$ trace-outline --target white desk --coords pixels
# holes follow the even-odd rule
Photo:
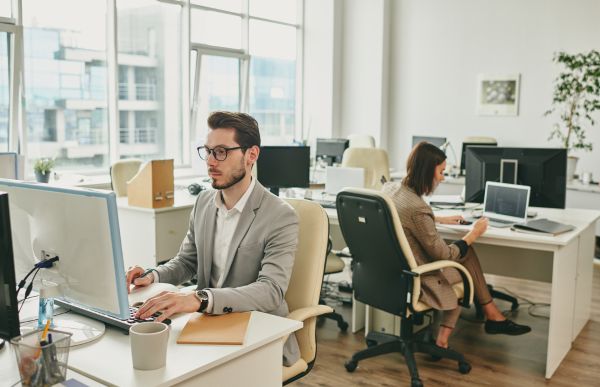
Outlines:
[[[593,210],[573,209],[560,210],[556,209],[536,208],[539,217],[544,217],[576,226],[575,230],[555,237],[541,236],[515,232],[507,228],[489,228],[483,236],[478,238],[475,246],[485,272],[502,275],[548,282],[552,284],[551,301],[545,376],[550,379],[570,349],[571,345],[590,317],[595,229],[596,222],[600,217],[600,211]],[[370,313],[366,313],[363,304],[357,303],[353,310],[353,332],[366,327],[366,332],[371,328]],[[439,225],[438,230],[445,239],[454,240],[459,239],[469,230],[470,226],[457,226]],[[333,224],[337,224],[337,215],[335,210],[326,210]],[[441,211],[440,215],[456,214],[457,211]]]
[[[117,198],[117,203],[125,268],[136,264],[145,267],[152,267],[161,261],[167,260],[175,256],[188,229],[190,213],[196,200],[196,196],[190,195],[187,191],[175,190],[174,206],[170,207],[154,209],[129,206],[127,197]]]
[[[282,353],[284,340],[290,334],[304,326],[301,322],[253,311],[244,345],[221,346],[211,345],[176,345],[176,340],[190,315],[182,315],[172,320],[166,366],[158,370],[142,371],[133,369],[130,350],[129,337],[119,330],[108,328],[104,336],[92,343],[70,349],[68,367],[72,371],[105,385],[124,386],[167,386],[171,385],[186,386],[282,386]],[[12,349],[5,349],[0,352],[0,384],[7,382],[14,383],[19,380],[15,356]]]

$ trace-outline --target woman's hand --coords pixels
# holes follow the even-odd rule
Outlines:
[[[454,225],[461,224],[460,222],[464,219],[462,215],[454,215],[452,216],[436,216],[435,219],[436,222],[442,224],[449,224]]]
[[[488,219],[483,217],[475,222],[470,232],[465,235],[462,239],[469,245],[475,242],[476,239],[483,234],[487,230],[488,226]]]

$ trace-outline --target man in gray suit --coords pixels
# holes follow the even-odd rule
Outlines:
[[[204,145],[197,148],[199,155],[206,162],[214,190],[204,191],[199,194],[190,217],[189,229],[177,255],[165,264],[149,270],[136,266],[127,270],[127,285],[146,286],[154,282],[168,282],[176,285],[197,276],[198,284],[196,292],[169,292],[149,299],[137,312],[137,317],[146,318],[158,311],[163,312],[156,320],[161,321],[176,313],[197,311],[215,314],[256,310],[280,316],[288,316],[288,307],[284,298],[289,282],[293,266],[299,229],[297,216],[291,206],[269,192],[251,176],[251,170],[260,153],[260,136],[256,120],[247,114],[227,112],[213,112],[208,119],[209,132]],[[284,347],[284,365],[291,365],[300,357],[299,350],[295,335],[290,335]]]

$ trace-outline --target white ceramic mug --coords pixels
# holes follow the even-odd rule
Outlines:
[[[166,357],[169,334],[169,326],[160,322],[143,322],[131,326],[129,331],[133,368],[141,370],[151,370],[164,367],[166,363]]]

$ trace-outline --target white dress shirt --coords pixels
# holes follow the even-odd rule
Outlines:
[[[217,208],[216,225],[214,239],[214,254],[212,264],[210,282],[210,287],[221,288],[224,281],[223,276],[231,242],[243,210],[255,186],[255,181],[252,177],[249,187],[235,205],[229,211],[226,207],[222,199],[221,190],[215,196],[215,204]],[[206,312],[211,313],[213,308],[213,294],[207,289],[209,300]],[[160,281],[156,272],[151,272],[154,275],[153,282],[158,282]]]

